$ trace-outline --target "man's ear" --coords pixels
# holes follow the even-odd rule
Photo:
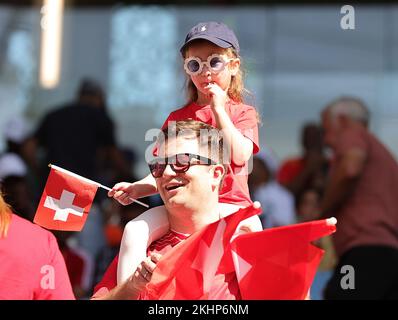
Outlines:
[[[239,72],[240,66],[240,59],[238,58],[234,58],[234,59],[230,61],[230,71],[232,76],[234,76]]]
[[[216,186],[219,186],[221,181],[226,173],[225,170],[224,166],[220,164],[213,166],[213,177]]]

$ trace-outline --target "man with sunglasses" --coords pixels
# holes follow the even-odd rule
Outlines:
[[[171,230],[164,236],[150,245],[147,252],[148,256],[138,267],[131,277],[125,282],[118,286],[116,278],[118,258],[116,257],[106,272],[102,280],[94,290],[94,299],[145,299],[145,286],[150,280],[156,264],[164,253],[193,233],[221,218],[218,203],[219,192],[226,169],[224,157],[226,153],[223,147],[223,141],[220,131],[202,122],[190,120],[176,122],[176,125],[165,129],[159,139],[157,156],[149,161],[149,168],[156,181],[157,187],[167,210]],[[235,278],[222,278],[220,282],[213,285],[219,299],[234,299],[239,298],[239,289]]]

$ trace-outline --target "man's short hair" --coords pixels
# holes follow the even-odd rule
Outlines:
[[[366,127],[368,126],[370,119],[370,113],[368,109],[363,101],[357,98],[346,96],[344,96],[334,100],[327,105],[324,112],[329,112],[332,117],[335,117],[339,115],[344,115],[353,120],[362,123]]]
[[[229,153],[228,148],[224,148],[224,144],[222,132],[218,129],[201,121],[191,120],[183,120],[181,121],[171,121],[167,127],[162,130],[158,140],[159,144],[166,142],[170,138],[183,137],[189,139],[198,139],[200,147],[207,147],[207,157],[212,160],[220,164],[228,165]]]

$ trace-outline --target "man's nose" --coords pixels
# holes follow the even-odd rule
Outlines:
[[[167,164],[163,173],[163,175],[164,177],[169,176],[175,176],[176,174],[172,169],[170,164]]]

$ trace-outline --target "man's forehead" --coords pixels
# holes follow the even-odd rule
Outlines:
[[[171,155],[179,153],[185,153],[202,154],[204,148],[200,148],[198,139],[194,138],[180,137],[172,137],[165,142],[161,143],[159,147],[159,157]]]

